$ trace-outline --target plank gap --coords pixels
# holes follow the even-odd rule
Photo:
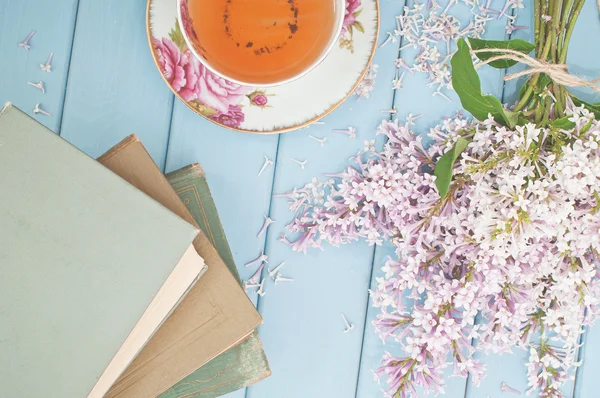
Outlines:
[[[60,136],[62,132],[66,100],[68,90],[70,71],[76,33],[78,20],[79,20],[79,10],[81,2],[80,0],[76,0],[75,13],[70,46],[68,59],[66,65],[66,78],[62,98],[62,102],[60,107],[61,111],[58,117],[58,131],[55,132]]]
[[[359,360],[356,377],[355,394],[354,393],[355,398],[359,398],[358,395],[359,383],[362,366],[363,353],[364,349],[367,328],[369,327],[368,322],[368,316],[370,305],[371,297],[369,292],[366,299],[367,302],[365,314],[363,322],[363,329],[362,342],[361,347],[359,353]],[[374,275],[377,246],[378,245],[374,245],[372,252],[371,267],[371,272],[369,280],[369,288],[372,286]]]
[[[161,166],[161,171],[164,173],[166,169],[169,155],[169,147],[171,138],[171,134],[173,126],[173,119],[175,104],[175,98],[174,94],[171,94],[170,116],[169,120],[169,124],[167,132],[166,142],[165,149],[165,155],[163,164]]]

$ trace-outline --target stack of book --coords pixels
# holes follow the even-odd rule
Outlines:
[[[271,374],[260,340],[255,331],[262,320],[245,294],[201,167],[195,164],[164,176],[135,135],[128,137],[97,160],[92,159],[13,106],[6,104],[0,114],[0,316],[0,396],[25,398],[116,397],[216,397],[252,384]]]

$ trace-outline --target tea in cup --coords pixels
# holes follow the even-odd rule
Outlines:
[[[345,0],[178,0],[179,23],[185,39],[192,53],[209,69],[218,75],[238,84],[260,87],[279,85],[299,78],[317,66],[334,46],[341,31],[345,10]]]

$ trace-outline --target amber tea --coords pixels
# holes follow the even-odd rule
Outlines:
[[[254,84],[272,84],[294,78],[314,65],[324,54],[334,39],[343,10],[337,9],[341,1],[335,0],[187,0],[188,11],[195,50],[213,70],[236,81]]]

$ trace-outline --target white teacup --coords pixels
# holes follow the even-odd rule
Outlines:
[[[271,80],[268,76],[262,76],[254,81],[250,78],[241,79],[230,76],[219,67],[218,63],[211,62],[211,55],[201,44],[202,40],[196,32],[190,13],[190,4],[197,7],[200,0],[177,0],[179,26],[188,47],[193,54],[204,66],[217,75],[237,84],[258,87],[272,87],[293,81],[307,74],[323,61],[336,44],[342,29],[345,14],[346,0],[320,0],[332,2],[334,16],[333,21],[334,25],[326,42],[321,51],[316,53],[313,59],[308,59],[304,61],[305,66],[295,73],[290,73],[283,78],[275,77]],[[286,4],[290,5],[293,14],[297,18],[298,14],[302,12],[302,8],[295,6],[295,2],[302,4],[300,0],[287,0]],[[227,14],[224,15],[223,30],[228,33]],[[229,4],[236,1],[250,1],[248,0],[227,0]],[[263,56],[270,56],[268,47]],[[299,29],[310,29],[310,26],[303,26]],[[236,43],[239,48],[241,43]],[[253,45],[249,41],[247,45]],[[215,32],[216,35],[222,32]],[[288,36],[291,40],[292,35]]]

